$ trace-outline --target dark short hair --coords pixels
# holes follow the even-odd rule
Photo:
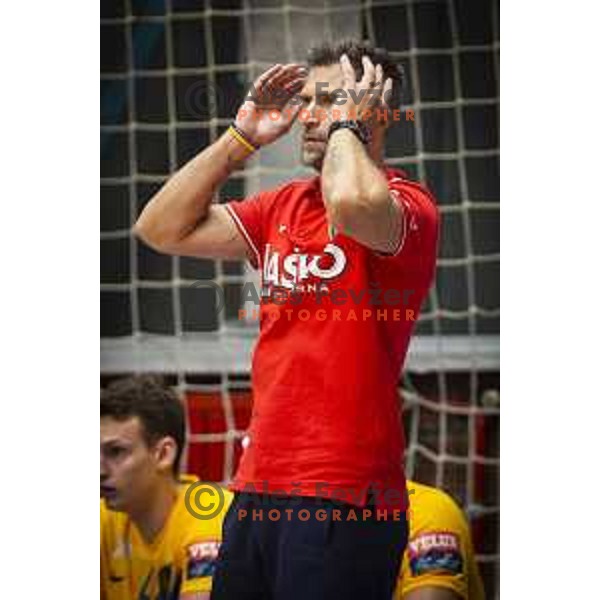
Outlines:
[[[174,475],[178,473],[185,440],[185,417],[182,403],[173,390],[165,386],[161,379],[155,376],[144,375],[118,379],[101,391],[100,408],[100,416],[113,418],[120,421],[134,417],[138,417],[142,423],[144,439],[149,446],[162,437],[169,436],[175,439],[177,445],[176,456],[173,467]]]
[[[359,41],[351,39],[347,39],[337,42],[323,42],[310,48],[307,55],[307,62],[310,67],[317,66],[326,66],[338,63],[343,54],[347,55],[356,73],[357,81],[361,79],[363,75],[362,56],[367,55],[375,66],[379,64],[383,67],[384,79],[391,78],[393,82],[393,91],[390,103],[390,108],[394,109],[399,107],[405,80],[404,68],[383,48],[375,47],[368,41]]]

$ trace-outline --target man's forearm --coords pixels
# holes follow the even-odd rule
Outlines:
[[[335,132],[329,140],[324,160],[322,172],[322,191],[330,223],[339,228],[343,228],[349,214],[363,210],[376,209],[380,203],[387,203],[389,195],[386,178],[368,155],[364,146],[351,131],[342,129]]]
[[[134,227],[134,232],[151,245],[158,248],[176,243],[185,237],[206,218],[212,199],[217,188],[225,182],[237,164],[245,159],[250,153],[235,139],[226,133],[214,143],[206,148],[173,175],[169,179],[144,208]]]

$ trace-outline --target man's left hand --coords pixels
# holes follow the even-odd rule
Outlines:
[[[348,57],[344,54],[339,61],[343,75],[343,82],[342,87],[346,93],[346,100],[341,107],[341,120],[355,120],[363,122],[366,126],[372,126],[378,119],[378,112],[381,114],[389,108],[385,100],[392,92],[392,79],[388,78],[384,81],[382,65],[374,66],[367,54],[362,57],[363,71],[363,78],[357,83],[356,74]]]

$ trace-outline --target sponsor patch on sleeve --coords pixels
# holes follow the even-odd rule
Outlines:
[[[463,572],[463,563],[458,534],[451,532],[440,531],[423,533],[408,542],[408,550],[410,569],[413,577],[435,573],[457,575]]]
[[[187,547],[188,560],[187,563],[187,579],[207,577],[212,577],[214,573],[217,558],[220,546],[220,542],[216,541],[201,541],[193,544]]]

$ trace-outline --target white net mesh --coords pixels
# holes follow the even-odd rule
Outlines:
[[[410,476],[449,490],[469,512],[486,585],[492,598],[498,575],[499,266],[498,105],[498,19],[496,3],[479,0],[418,0],[395,2],[336,0],[295,3],[270,0],[193,1],[189,0],[102,0],[101,246],[102,370],[105,377],[134,372],[163,372],[183,392],[191,408],[188,467],[213,480],[230,480],[249,412],[248,374],[257,321],[238,320],[242,285],[256,277],[243,263],[167,257],[155,253],[130,235],[130,227],[142,207],[170,174],[226,129],[249,82],[274,61],[301,61],[309,45],[327,37],[360,36],[388,49],[405,67],[409,81],[402,108],[414,109],[415,125],[402,122],[390,130],[386,147],[387,162],[431,186],[440,203],[442,234],[436,282],[420,318],[402,382],[408,445],[407,466]],[[220,190],[219,199],[239,198],[305,172],[299,165],[295,133],[264,150]],[[216,291],[197,282],[216,282],[225,293],[225,311],[216,311]]]

